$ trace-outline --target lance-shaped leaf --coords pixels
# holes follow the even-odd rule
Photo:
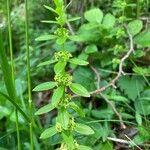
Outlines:
[[[5,85],[10,98],[13,100],[16,100],[16,95],[15,86],[12,79],[12,73],[11,68],[8,62],[5,50],[4,51],[3,43],[2,34],[0,30],[0,63],[2,72],[4,79]]]
[[[59,61],[54,67],[54,71],[57,75],[58,74],[64,71],[66,64],[66,62],[64,61]]]
[[[55,21],[47,20],[43,20],[40,22],[44,23],[53,24],[57,24],[57,22]]]
[[[66,109],[61,109],[63,110],[60,110],[58,114],[57,121],[58,122],[61,124],[64,129],[67,129],[68,128],[69,120],[69,116],[70,118],[69,114]]]
[[[75,129],[75,131],[81,134],[87,135],[94,134],[94,130],[90,127],[84,124],[77,123]]]
[[[47,82],[40,84],[33,89],[33,91],[44,91],[52,89],[57,85],[56,82]]]
[[[54,91],[52,98],[52,104],[53,106],[57,106],[61,99],[64,93],[64,88],[65,87],[61,86],[59,87],[55,90]]]
[[[69,105],[72,109],[76,111],[80,116],[85,117],[85,114],[81,108],[73,102],[70,102]]]
[[[70,22],[75,21],[80,19],[82,17],[73,17],[75,18],[71,18],[66,21]]]
[[[43,35],[35,39],[37,41],[46,41],[54,39],[58,38],[57,37],[56,35]]]
[[[45,139],[53,136],[57,133],[57,131],[55,127],[55,126],[47,129],[42,133],[40,137],[41,139]]]
[[[49,104],[48,104],[39,109],[35,114],[35,115],[39,115],[44,114],[49,112],[55,108],[56,107],[51,104],[51,103]]]
[[[76,83],[72,83],[69,87],[72,92],[80,96],[86,97],[90,97],[90,95],[88,91],[81,85]]]
[[[56,60],[48,60],[50,61],[46,61],[41,63],[36,67],[39,67],[52,64],[58,61]]]
[[[57,14],[57,13],[52,7],[45,5],[44,6],[45,8]]]
[[[70,63],[83,66],[90,64],[88,62],[77,58],[73,58],[69,60]]]

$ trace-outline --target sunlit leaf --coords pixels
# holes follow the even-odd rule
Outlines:
[[[86,97],[90,97],[90,95],[88,91],[81,85],[76,83],[73,83],[69,86],[71,91],[76,94],[80,96]]]
[[[37,86],[32,90],[34,91],[45,91],[51,89],[52,89],[57,85],[56,82],[44,82],[46,83],[42,83]]]
[[[45,139],[53,136],[57,133],[57,131],[55,127],[55,126],[47,129],[42,133],[40,137],[41,139]]]

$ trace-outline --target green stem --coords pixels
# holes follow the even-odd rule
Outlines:
[[[16,107],[15,112],[16,120],[16,124],[17,136],[18,146],[18,150],[21,150],[21,145],[20,138],[19,125],[18,115],[18,111]]]
[[[28,70],[27,72],[28,76],[27,74],[28,80],[28,101],[29,109],[30,119],[31,121],[29,125],[30,131],[30,150],[33,150],[34,149],[33,142],[33,123],[32,108],[32,101],[31,86],[31,80],[30,65],[30,57],[29,42],[29,37],[28,22],[28,0],[25,0],[25,24],[26,40],[26,47],[27,63],[27,70]]]
[[[10,2],[11,1],[7,0],[7,10],[8,20],[8,24],[9,38],[9,42],[10,54],[11,62],[11,66],[12,80],[15,86],[15,82],[14,69],[14,65],[13,54],[12,39],[12,32],[11,28],[10,13]],[[18,112],[17,107],[15,109],[16,123],[17,138],[18,148],[18,150],[21,150],[20,134],[19,127],[18,116]]]
[[[135,17],[139,18],[140,14],[140,7],[141,9],[140,4],[140,0],[137,0],[137,16]]]

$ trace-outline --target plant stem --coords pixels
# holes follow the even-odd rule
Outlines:
[[[11,1],[7,0],[7,10],[8,20],[8,24],[9,38],[9,44],[10,52],[11,66],[11,70],[12,76],[11,74],[13,83],[15,85],[14,69],[14,65],[13,54],[12,39],[12,32],[11,28],[10,13],[10,2]],[[15,108],[15,112],[16,122],[16,126],[17,136],[18,150],[21,150],[20,134],[19,127],[18,116],[18,112],[17,108]]]
[[[137,16],[135,17],[139,18],[140,14],[140,0],[137,0]]]
[[[16,124],[17,136],[18,146],[18,150],[21,150],[21,145],[20,138],[19,125],[18,115],[18,111],[16,107],[15,112],[16,120]]]
[[[32,108],[32,102],[31,87],[31,79],[30,75],[31,77],[30,68],[30,57],[29,42],[29,37],[28,22],[28,0],[25,0],[25,25],[26,41],[26,47],[27,63],[27,69],[28,85],[28,100],[29,110],[30,118],[31,122],[29,123],[30,133],[30,150],[33,150],[34,149],[33,142],[33,123]]]

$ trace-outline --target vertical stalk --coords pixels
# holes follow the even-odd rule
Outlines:
[[[137,16],[135,17],[139,18],[140,14],[140,0],[137,0]]]
[[[11,1],[7,0],[7,10],[8,24],[9,39],[10,56],[11,62],[11,67],[12,79],[14,86],[15,84],[14,69],[14,65],[13,54],[12,39],[12,32],[11,28],[10,13],[10,2]],[[19,127],[18,115],[18,111],[17,108],[15,108],[15,112],[16,122],[16,126],[17,136],[18,150],[21,150],[20,134]]]
[[[30,75],[31,77],[30,68],[30,57],[29,42],[29,37],[28,22],[28,0],[25,0],[25,26],[26,42],[26,47],[27,63],[27,69],[28,85],[28,102],[29,108],[30,118],[31,122],[29,123],[30,133],[30,150],[33,150],[34,149],[33,142],[33,123],[32,108],[32,102],[31,87],[31,80]]]

